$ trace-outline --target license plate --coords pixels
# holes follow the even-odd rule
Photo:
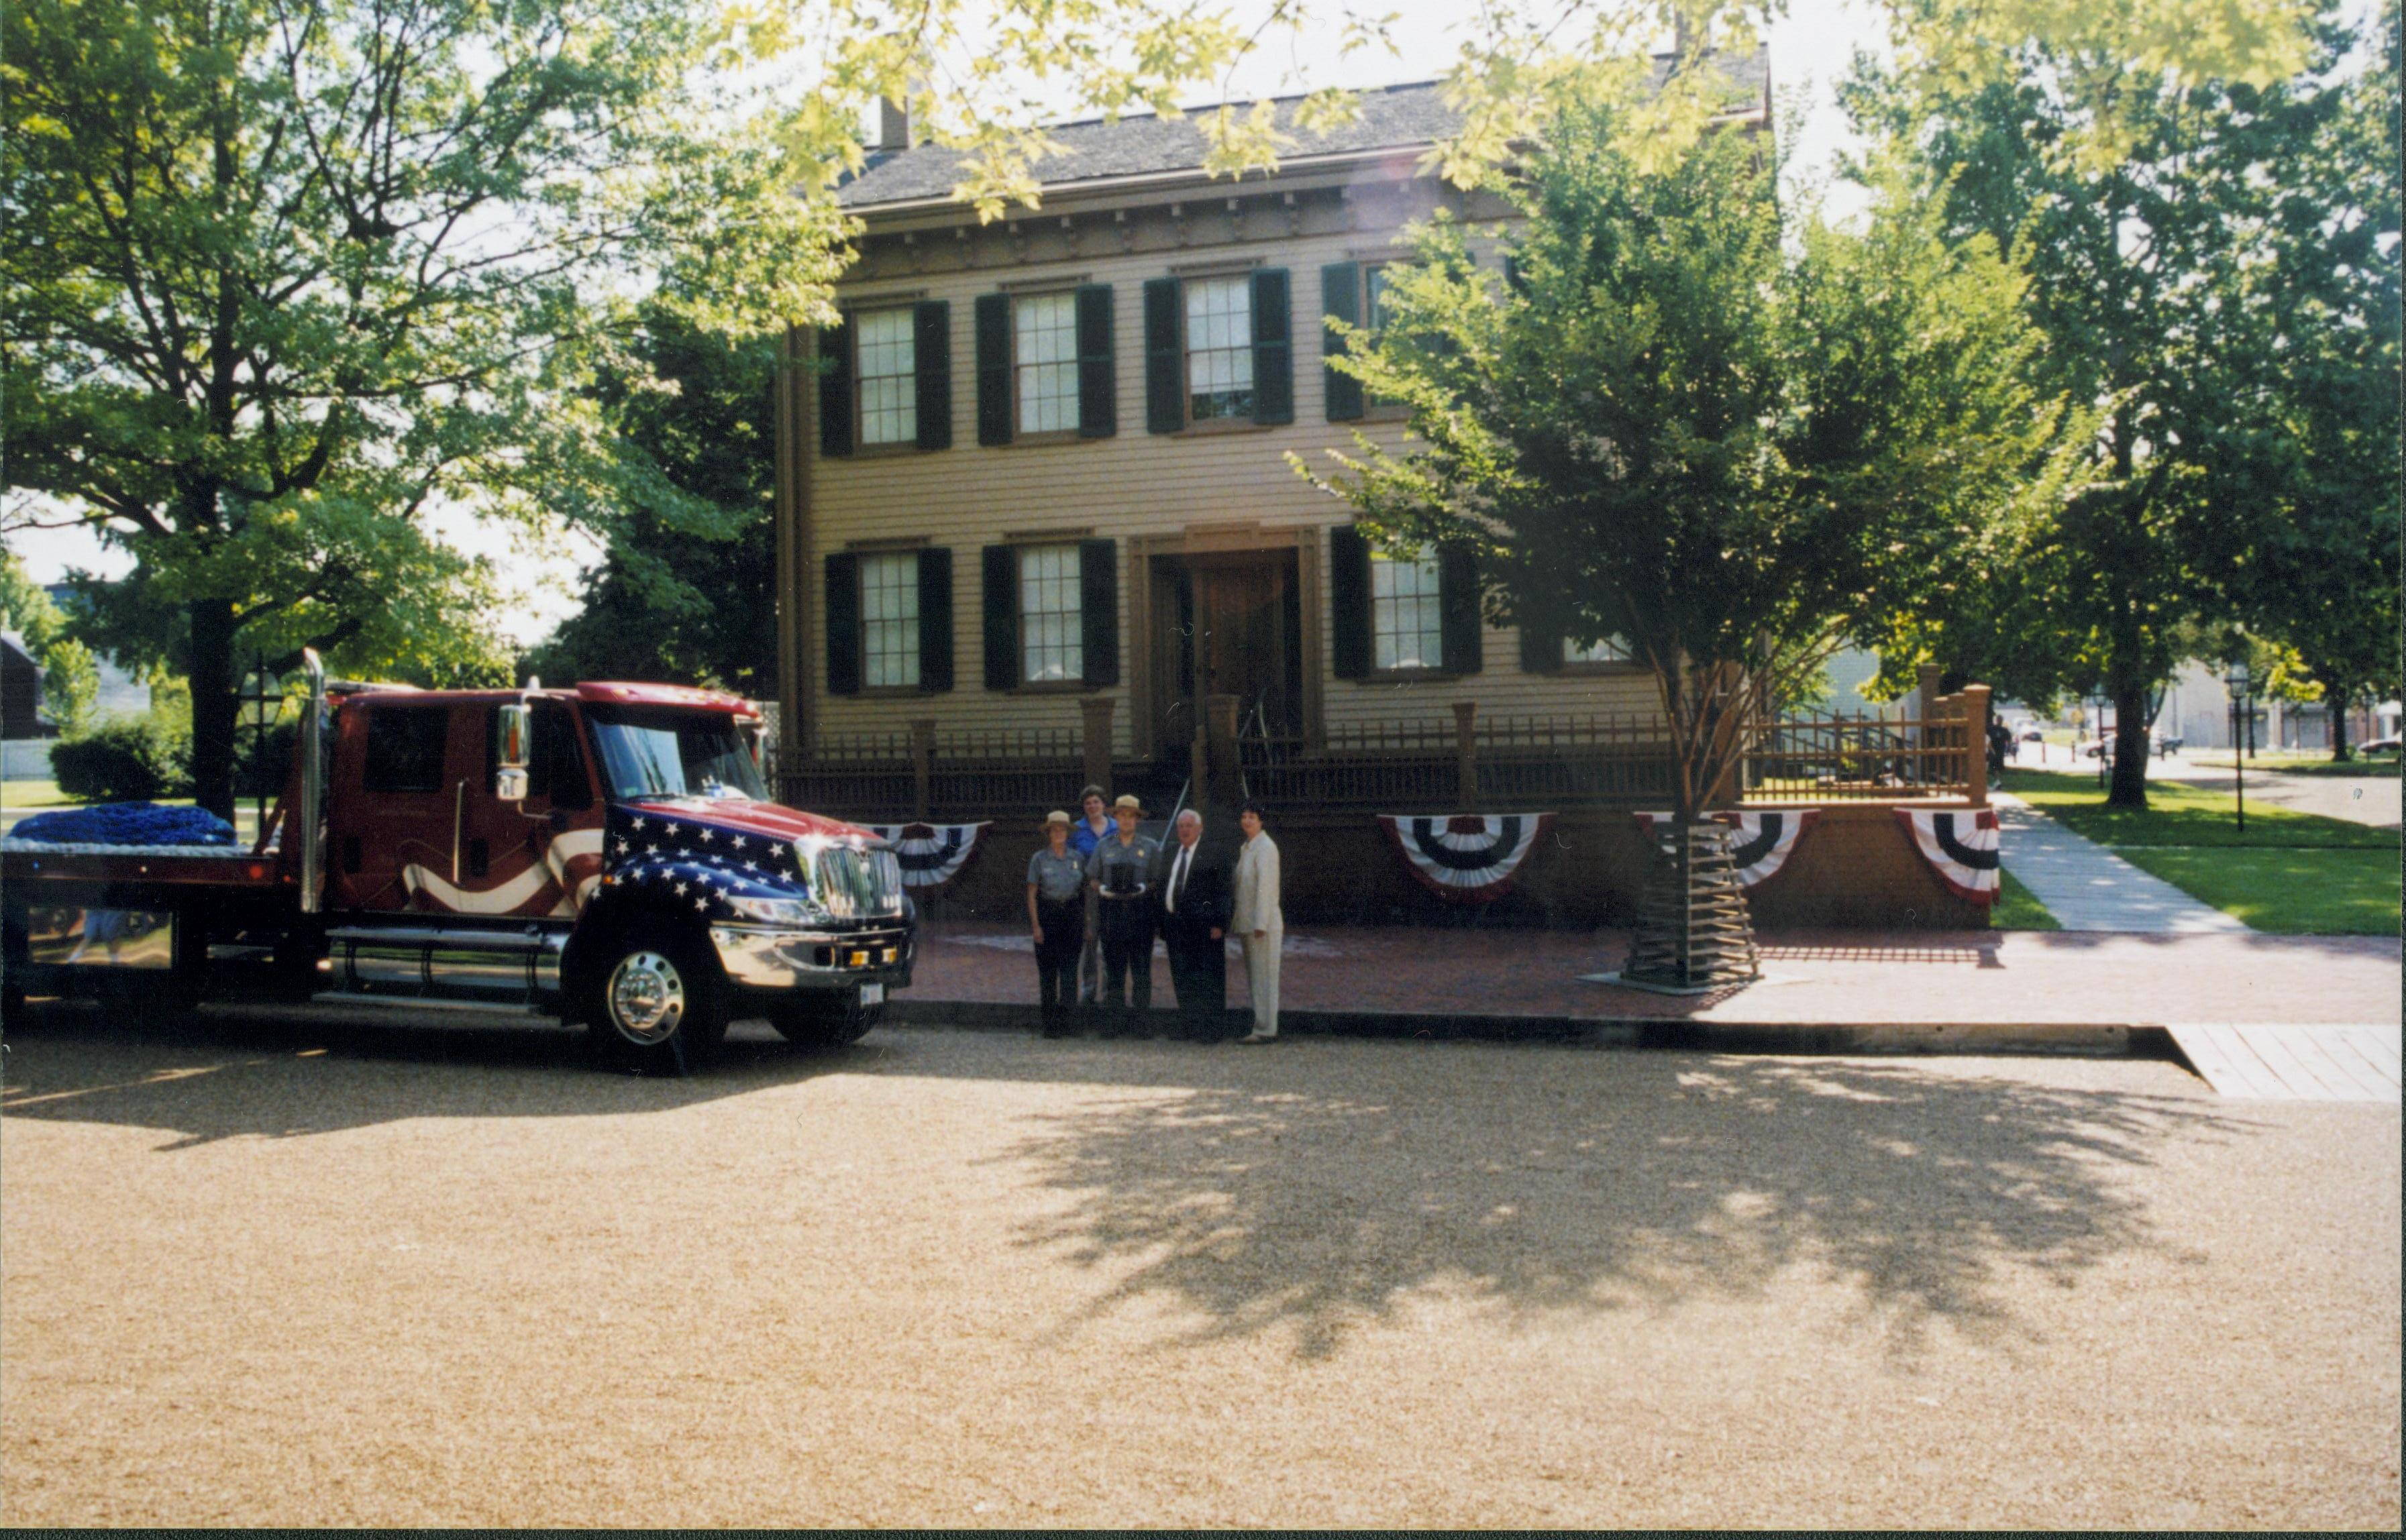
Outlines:
[[[859,1004],[865,1007],[883,1003],[885,996],[885,985],[881,982],[870,982],[859,985]]]

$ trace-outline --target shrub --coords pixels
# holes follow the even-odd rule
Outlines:
[[[50,751],[53,774],[60,790],[68,797],[89,801],[150,800],[163,797],[189,795],[191,789],[190,731],[174,721],[156,715],[109,717],[80,737],[62,741]]]

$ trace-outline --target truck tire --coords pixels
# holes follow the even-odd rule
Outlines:
[[[885,1008],[882,1004],[863,1008],[850,993],[834,996],[801,995],[771,1002],[765,1014],[772,1028],[788,1040],[803,1047],[832,1050],[856,1042],[881,1022]]]
[[[728,987],[717,959],[697,937],[664,925],[640,922],[621,934],[587,975],[587,996],[582,1011],[593,1045],[603,1062],[642,1072],[677,1074],[696,1068],[725,1038],[729,1017]]]

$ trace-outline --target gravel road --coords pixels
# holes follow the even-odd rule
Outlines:
[[[582,1067],[562,1034],[436,1030],[226,1036],[63,1013],[11,1038],[0,1107],[0,1520],[11,1525],[889,1525],[2067,1526],[2394,1528],[2399,1523],[2400,1124],[2397,1109],[2227,1103],[2163,1062],[1729,1058],[1549,1047],[1300,1040],[1262,1052],[885,1028],[852,1052],[811,1057],[743,1027],[726,1064],[685,1081],[613,1078]]]

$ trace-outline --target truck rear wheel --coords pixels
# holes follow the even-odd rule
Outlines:
[[[848,992],[837,996],[800,995],[771,1002],[765,1013],[771,1027],[788,1040],[806,1047],[828,1049],[849,1045],[863,1037],[882,1020],[884,1005],[860,1006],[855,994]]]
[[[595,1047],[605,1061],[645,1072],[682,1073],[699,1065],[724,1038],[728,1023],[728,987],[716,959],[698,940],[659,925],[632,926],[589,975],[584,1012]]]

